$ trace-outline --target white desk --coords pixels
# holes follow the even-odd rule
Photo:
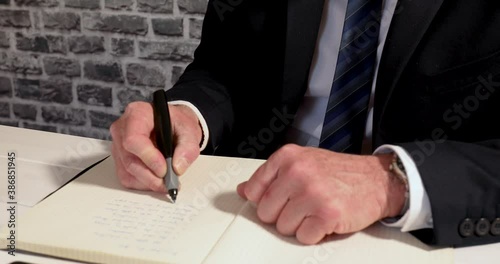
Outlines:
[[[87,138],[32,130],[0,126],[0,163],[1,174],[4,174],[7,151],[15,151],[17,155],[19,177],[23,177],[23,170],[25,171],[24,177],[30,177],[25,183],[17,185],[17,191],[24,194],[20,197],[29,200],[23,205],[20,199],[17,214],[20,215],[31,207],[30,203],[36,200],[45,192],[56,189],[77,174],[92,164],[110,155],[110,142]],[[455,249],[455,264],[498,264],[500,260],[500,243],[488,245]],[[4,251],[0,251],[0,264],[6,264],[16,261],[21,261],[34,264],[51,263],[57,264],[80,263],[71,261],[39,256],[27,253],[21,253],[17,252],[15,257],[9,255]],[[2,212],[6,206],[5,202],[0,202]],[[5,223],[2,215],[0,226]],[[1,195],[6,190],[0,190]],[[33,197],[26,194],[36,194]],[[28,165],[30,169],[22,167]],[[1,180],[5,180],[2,175]]]
[[[17,201],[16,212],[18,217],[49,194],[67,182],[84,169],[110,155],[110,142],[100,140],[19,128],[0,126],[0,179],[2,188],[0,192],[0,206],[1,210],[0,227],[6,224],[4,212],[7,207],[6,200],[6,191],[7,153],[12,151],[16,152],[17,183],[16,190]],[[78,263],[50,258],[37,257],[30,254],[18,254],[14,257],[0,250],[0,264],[22,261],[29,263]]]

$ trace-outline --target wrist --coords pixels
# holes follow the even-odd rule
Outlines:
[[[200,118],[203,118],[196,107],[190,103],[185,101],[173,101],[168,103],[176,108],[183,113],[184,117],[187,117],[187,121],[190,125],[187,126],[194,129],[194,135],[199,143],[200,151],[204,149],[206,145],[206,142],[208,139],[206,124],[205,120],[201,120]]]
[[[378,158],[378,159],[383,171],[382,175],[382,180],[384,187],[383,189],[385,193],[383,194],[384,206],[383,205],[380,219],[399,216],[402,212],[407,200],[407,186],[403,180],[399,177],[391,166],[393,162],[394,156],[393,154],[380,154],[374,156]]]
[[[199,146],[201,146],[203,142],[204,138],[204,135],[202,126],[198,117],[194,111],[189,106],[183,105],[175,105],[175,107],[178,107],[180,111],[184,113],[184,115],[187,119],[190,125],[188,126],[194,129],[194,134],[199,143]]]
[[[383,218],[387,218],[396,217],[402,215],[404,209],[407,202],[407,186],[396,176],[394,172],[390,172],[391,176],[390,177],[390,183],[388,197],[388,204],[389,204],[387,212]]]

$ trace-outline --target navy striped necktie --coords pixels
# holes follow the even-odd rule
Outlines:
[[[349,0],[344,25],[336,69],[325,116],[319,147],[339,152],[360,154],[367,119],[367,115],[376,59],[376,53],[379,34],[382,0]]]

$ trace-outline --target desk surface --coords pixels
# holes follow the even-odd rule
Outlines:
[[[7,151],[15,151],[18,156],[18,161],[22,161],[36,167],[40,168],[40,171],[52,171],[45,168],[65,168],[57,175],[42,175],[46,177],[55,177],[70,178],[79,172],[98,161],[110,155],[110,142],[94,139],[54,133],[10,127],[0,126],[0,160],[5,160],[7,156]],[[454,249],[456,264],[473,264],[477,263],[486,264],[497,264],[500,257],[500,243],[488,245]],[[52,263],[56,264],[61,263],[80,263],[76,262],[58,259],[17,252],[15,257],[9,255],[4,251],[0,251],[0,264],[7,264],[16,261],[23,261],[27,263]],[[39,186],[32,186],[24,185],[19,187],[22,192],[29,193]],[[23,211],[29,210],[30,205],[20,205],[17,213],[21,216]],[[4,200],[0,205],[3,209],[7,206]],[[0,226],[5,223],[4,219],[1,219]],[[60,184],[60,181],[50,181],[56,184]],[[0,164],[1,167],[6,164]]]

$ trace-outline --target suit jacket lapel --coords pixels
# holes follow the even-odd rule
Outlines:
[[[284,104],[292,104],[295,112],[297,97],[302,97],[307,85],[309,75],[309,71],[316,45],[317,38],[322,16],[324,0],[288,0],[287,15],[287,22],[284,66],[283,81],[282,98]]]
[[[442,4],[444,0],[399,0],[399,3],[391,23],[380,63],[375,95],[374,116],[374,135],[377,134],[380,128],[381,120],[384,114],[387,104],[398,81],[403,71],[425,33]]]

